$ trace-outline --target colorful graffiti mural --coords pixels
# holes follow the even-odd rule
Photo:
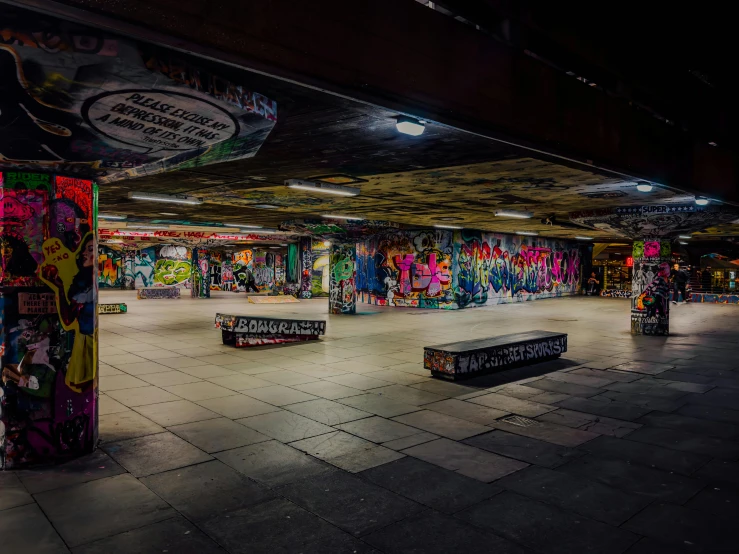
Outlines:
[[[148,45],[43,15],[5,6],[0,31],[0,68],[3,90],[0,100],[0,125],[4,135],[0,140],[0,166],[63,172],[95,179],[101,183],[166,171],[252,157],[267,137],[276,122],[276,104],[264,96],[194,66],[184,58]],[[87,207],[78,201],[76,205],[88,213]]]
[[[247,288],[247,284],[251,274],[254,254],[252,250],[248,249],[233,253],[233,279],[232,290],[235,292],[245,292]]]
[[[136,251],[134,261],[134,287],[137,289],[154,286],[155,282],[154,278],[156,259],[156,250],[153,246]]]
[[[357,281],[363,300],[380,305],[450,309],[529,300],[577,293],[580,271],[580,251],[576,245],[550,239],[536,239],[500,234],[424,230],[385,233],[358,244],[357,265]]]
[[[210,298],[210,278],[211,274],[210,267],[210,251],[203,249],[198,249],[194,248],[192,251],[192,281],[191,294],[192,298]]]
[[[154,286],[175,286],[189,288],[192,271],[191,250],[183,246],[171,246],[170,245],[160,247],[156,255],[156,259],[153,272],[153,282]]]
[[[98,284],[100,288],[116,288],[130,290],[141,288],[153,285],[154,261],[156,256],[154,248],[148,248],[136,251],[115,249],[101,244],[98,248]]]
[[[97,442],[97,252],[93,222],[95,218],[94,186],[90,181],[24,173],[0,173],[2,198],[2,273],[0,280],[0,468],[10,468],[38,462],[63,459],[93,450]]]
[[[657,335],[668,335],[669,331],[670,285],[669,286],[670,273],[671,244],[669,240],[653,239],[633,242],[633,269],[632,286],[631,329],[632,334]]]
[[[356,314],[356,261],[357,253],[355,244],[331,245],[330,260],[330,276],[329,313],[336,314]]]

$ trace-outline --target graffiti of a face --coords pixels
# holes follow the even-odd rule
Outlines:
[[[666,279],[669,278],[670,274],[670,268],[669,263],[663,262],[665,263],[660,264],[659,269],[659,276],[660,276]]]
[[[90,240],[86,244],[82,254],[83,267],[92,267],[95,263],[95,258],[94,243]]]

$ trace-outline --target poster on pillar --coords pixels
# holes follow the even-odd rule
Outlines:
[[[329,265],[330,282],[329,287],[329,312],[333,314],[356,314],[356,246],[352,244],[337,244],[331,246]]]
[[[633,264],[631,320],[631,328],[632,334],[641,335],[669,335],[669,324],[670,292],[669,288],[670,270],[671,244],[669,240],[647,239],[633,242]]]
[[[98,259],[93,222],[95,218],[94,187],[92,181],[28,173],[0,172],[0,191],[5,199],[0,214],[2,245],[2,277],[0,288],[0,468],[12,468],[40,462],[59,461],[93,450],[97,442],[97,271]]]
[[[0,168],[58,172],[93,179],[101,183],[253,157],[266,139],[276,122],[276,102],[250,89],[246,82],[232,82],[222,76],[212,74],[184,55],[35,12],[4,5],[0,9],[0,126]]]

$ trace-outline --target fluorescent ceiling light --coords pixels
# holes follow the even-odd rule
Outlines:
[[[197,197],[182,195],[172,195],[148,193],[136,192],[129,192],[127,196],[131,199],[158,202],[193,205],[198,205],[203,203],[202,199]]]
[[[514,233],[518,235],[531,236],[538,236],[538,234],[537,232],[529,231],[517,231]]]
[[[636,187],[638,191],[643,192],[651,192],[654,188],[652,184],[648,182],[644,181],[641,181],[637,183]]]
[[[701,197],[696,197],[695,202],[696,205],[701,206],[705,206],[709,204],[709,199],[705,197],[699,196]]]
[[[278,249],[281,247],[279,246],[270,246],[267,248],[274,249]]]
[[[684,245],[690,244],[687,242],[683,241],[679,241],[679,244]]]
[[[239,230],[243,233],[254,234],[276,234],[280,232],[279,230],[275,229],[262,229],[264,228],[254,229],[244,228]]]
[[[496,210],[493,215],[500,217],[504,217],[524,219],[528,219],[533,217],[533,213],[529,212],[518,211],[506,210]]]
[[[350,216],[336,215],[322,215],[323,218],[333,219],[348,220],[362,220],[365,218],[361,217]]]
[[[281,243],[280,246],[289,246],[289,244],[287,243]]]
[[[160,215],[171,216],[176,216],[180,214],[169,212],[159,212]]]
[[[280,207],[280,206],[269,204],[254,204],[249,206],[249,207],[261,209],[276,209]]]
[[[425,130],[425,125],[422,121],[406,116],[398,116],[396,119],[396,129],[398,132],[412,136],[419,136],[423,134]]]
[[[297,179],[289,179],[285,181],[285,185],[290,188],[313,192],[337,195],[342,196],[356,196],[360,194],[360,189],[327,183]]]
[[[679,235],[678,238],[683,239],[690,239],[693,237],[690,235]]]
[[[580,240],[593,240],[593,237],[576,236],[575,239]]]
[[[446,225],[434,225],[434,227],[442,229],[462,229],[464,228],[460,226]]]
[[[247,225],[235,224],[225,223],[224,225],[228,227],[237,227],[243,229],[260,229],[264,228],[262,226],[254,225]]]
[[[123,215],[107,214],[98,214],[98,219],[107,220],[126,220],[127,216]]]

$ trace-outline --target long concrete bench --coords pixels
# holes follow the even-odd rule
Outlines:
[[[215,328],[221,329],[223,344],[239,347],[244,347],[305,341],[318,339],[320,335],[325,335],[326,322],[321,320],[308,320],[245,316],[234,315],[217,313],[215,317]]]
[[[516,333],[485,339],[479,339],[434,346],[424,347],[424,368],[431,370],[432,376],[455,380],[531,364],[558,357],[567,350],[567,334],[550,332],[538,330],[524,333]]]
[[[181,293],[179,287],[146,287],[137,290],[137,298],[141,299],[181,298]]]

